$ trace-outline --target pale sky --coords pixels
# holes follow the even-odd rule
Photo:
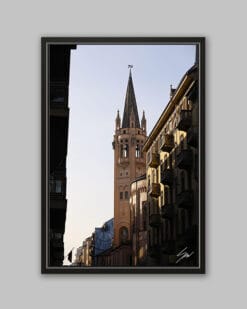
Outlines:
[[[144,109],[147,121],[147,129],[148,135],[169,101],[170,83],[176,88],[179,82],[187,70],[194,64],[195,56],[195,45],[78,45],[76,50],[71,51],[69,102],[70,113],[69,118],[69,131],[67,165],[67,196],[68,202],[64,241],[65,245],[65,257],[73,247],[78,248],[87,237],[91,235],[95,228],[102,226],[104,222],[113,217],[113,178],[114,156],[112,145],[117,111],[119,108],[121,119],[123,114],[125,95],[129,73],[128,64],[133,64],[132,75],[138,110],[140,120]],[[73,250],[73,255],[77,252]]]

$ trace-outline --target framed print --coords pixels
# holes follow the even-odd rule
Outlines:
[[[41,41],[42,57],[41,101],[42,109],[42,142],[41,261],[41,273],[47,273],[192,273],[205,274],[205,37],[123,37],[119,38],[111,37],[43,37]]]

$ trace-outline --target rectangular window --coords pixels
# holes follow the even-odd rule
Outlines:
[[[125,199],[128,199],[128,191],[125,191]]]
[[[62,193],[62,181],[61,180],[57,180],[56,183],[56,188],[55,189],[56,193]]]
[[[52,179],[51,181],[50,179],[50,192],[53,193],[62,193],[62,180],[56,180]]]
[[[54,233],[53,236],[54,239],[62,239],[63,238],[63,234],[59,233]]]
[[[123,199],[123,192],[120,192],[120,199]]]
[[[51,86],[50,97],[51,104],[52,103],[57,103],[64,104],[66,99],[67,93],[66,88],[64,86],[54,85],[55,86]]]

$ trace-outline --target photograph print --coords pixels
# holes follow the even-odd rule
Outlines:
[[[82,37],[78,38],[42,37],[41,42],[41,60],[42,150],[41,246],[41,273],[48,273],[198,273],[205,274],[205,37],[124,38]]]

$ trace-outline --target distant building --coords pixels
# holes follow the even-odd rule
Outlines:
[[[93,237],[91,236],[87,238],[83,241],[82,250],[82,259],[81,257],[82,266],[92,266],[92,257],[93,241]]]
[[[113,218],[105,222],[101,228],[95,228],[95,232],[93,234],[93,265],[96,266],[104,266],[105,262],[104,260],[105,260],[104,256],[105,252],[109,250],[112,246],[114,230],[114,223]]]
[[[68,101],[69,78],[70,56],[71,49],[75,49],[76,45],[55,45],[53,44],[48,46],[49,60],[49,75],[48,79],[49,83],[49,133],[50,131],[49,140],[50,143],[49,148],[49,208],[48,212],[49,232],[49,246],[48,250],[49,262],[49,266],[62,266],[64,258],[64,245],[63,238],[65,226],[67,202],[66,195],[66,161],[67,153],[68,131],[69,112]]]
[[[83,248],[81,245],[78,249],[77,247],[75,258],[75,262],[74,260],[73,265],[77,266],[81,266],[82,264],[82,256]]]
[[[179,266],[194,266],[198,265],[198,241],[199,213],[198,171],[199,119],[198,88],[198,67],[196,63],[191,69],[186,72],[176,89],[171,88],[171,96],[168,104],[155,125],[145,143],[143,149],[147,154],[146,176],[148,193],[148,265],[153,266],[159,265],[170,266],[174,265]],[[177,254],[184,248],[193,253],[190,258],[181,260],[177,265]]]

